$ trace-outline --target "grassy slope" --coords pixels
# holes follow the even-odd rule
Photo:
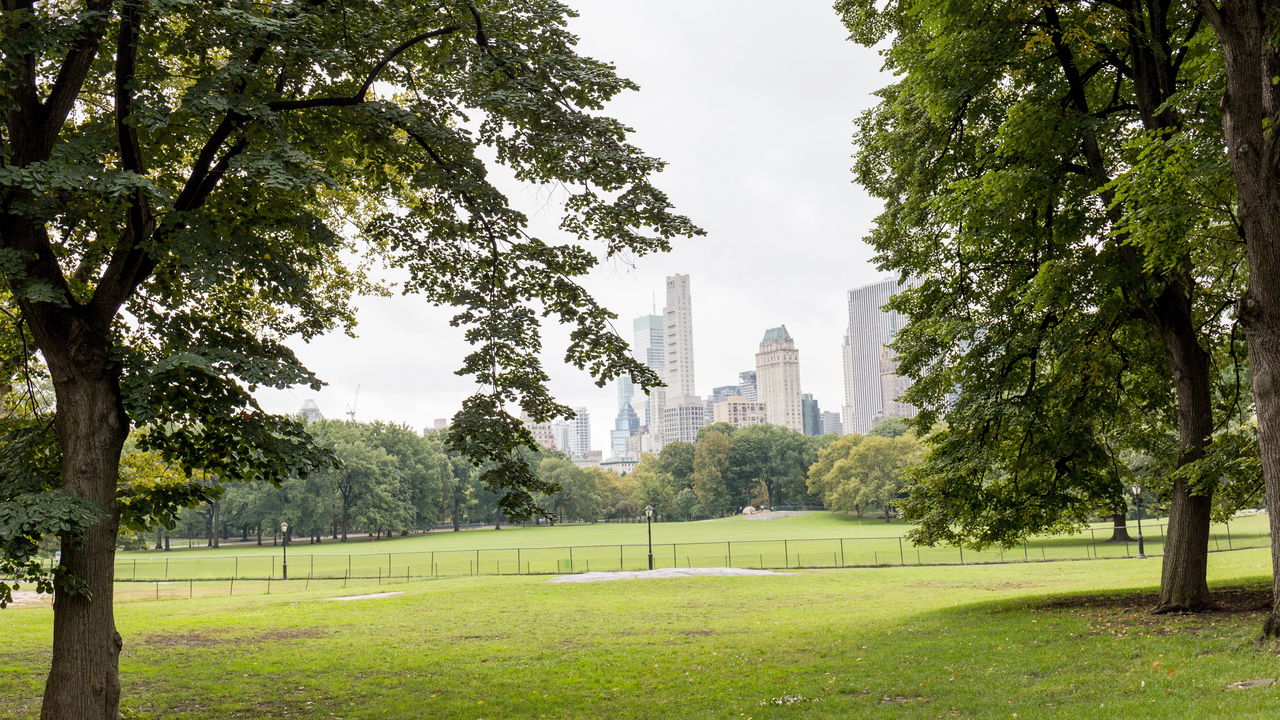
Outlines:
[[[1276,688],[1224,692],[1225,683],[1280,674],[1275,655],[1252,649],[1259,618],[1252,614],[1155,618],[1123,609],[1050,607],[1046,595],[1151,587],[1158,581],[1158,559],[994,566],[807,571],[788,577],[688,579],[557,585],[537,577],[481,577],[399,584],[399,597],[343,603],[324,601],[335,589],[270,596],[122,603],[117,612],[126,644],[121,666],[129,707],[154,717],[533,718],[896,718],[1271,717],[1280,694]],[[39,606],[0,613],[0,717],[25,717],[35,711],[49,639],[50,610]],[[1214,554],[1210,574],[1218,583],[1263,582],[1269,567],[1266,550]],[[809,699],[784,708],[760,702],[796,694]]]

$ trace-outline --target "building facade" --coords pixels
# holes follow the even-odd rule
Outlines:
[[[825,411],[821,413],[822,425],[822,434],[831,434],[840,435],[844,434],[840,413],[831,411]]]
[[[665,361],[666,353],[662,315],[651,314],[639,317],[633,321],[633,337],[632,352],[634,358],[656,372],[661,377],[665,377]],[[661,394],[662,388],[651,390],[649,395],[637,395],[633,405],[642,426],[653,426],[660,414],[653,411],[661,405],[652,403],[656,394]]]
[[[699,396],[669,396],[663,410],[664,414],[663,433],[664,445],[674,442],[695,443],[699,429],[706,425],[705,407]]]
[[[587,457],[591,449],[591,431],[589,410],[585,407],[574,408],[575,417],[568,421],[568,430],[567,445],[560,449],[572,458]]]
[[[895,311],[883,309],[891,296],[905,287],[915,287],[914,280],[904,286],[891,278],[848,291],[848,325],[844,336],[843,353],[845,396],[843,410],[843,428],[846,433],[864,434],[870,430],[877,418],[886,416],[885,383],[881,370],[882,350],[905,324],[907,320]],[[910,380],[903,378],[901,383],[896,378],[888,383],[894,388],[909,388]],[[899,396],[899,391],[892,395],[893,401]]]
[[[743,397],[749,400],[758,400],[757,383],[757,374],[755,370],[750,370],[739,373],[739,394]]]
[[[733,386],[720,386],[713,389],[711,393],[706,399],[705,403],[707,422],[709,423],[714,422],[714,406],[719,403],[723,402],[732,397],[740,396],[740,388],[735,385]]]
[[[821,412],[817,403],[812,394],[804,393],[801,397],[802,431],[807,435],[818,435],[822,434]]]
[[[737,427],[744,427],[766,423],[766,413],[764,403],[738,395],[726,399],[716,404],[713,409],[713,422],[725,422]]]
[[[799,365],[799,354],[791,337],[783,325],[766,331],[756,356],[757,399],[765,404],[767,422],[789,428],[799,432],[803,431]]]

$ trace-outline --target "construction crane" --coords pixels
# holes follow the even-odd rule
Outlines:
[[[358,399],[361,386],[358,383],[354,396],[353,403],[349,405],[345,414],[348,416],[350,422],[356,422],[356,411],[358,404]]]

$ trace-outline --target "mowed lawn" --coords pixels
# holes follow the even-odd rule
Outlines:
[[[1280,687],[1226,690],[1231,682],[1280,676],[1276,654],[1255,648],[1261,612],[1231,612],[1194,616],[1150,616],[1141,611],[1161,572],[1158,558],[1007,565],[810,570],[777,577],[689,578],[556,585],[539,576],[473,577],[292,591],[282,595],[124,602],[116,610],[126,646],[120,663],[127,706],[135,718],[791,718],[1270,718],[1280,706]],[[51,615],[46,605],[0,610],[0,718],[33,717],[48,657]],[[1231,595],[1235,607],[1260,603],[1270,564],[1266,549],[1212,554],[1209,567],[1214,585],[1252,588],[1253,596]],[[400,596],[339,602],[329,596],[397,590]]]
[[[823,512],[811,512],[768,520],[739,517],[697,522],[656,523],[653,528],[654,559],[656,567],[718,567],[775,568],[974,563],[1124,557],[1137,554],[1136,543],[1107,543],[1111,528],[1100,526],[1075,535],[1038,538],[1010,549],[989,548],[979,552],[948,547],[916,548],[902,538],[909,525]],[[597,571],[647,568],[646,525],[603,523],[589,525],[518,527],[423,534],[382,541],[291,543],[289,551],[291,578],[421,577]],[[123,580],[246,579],[281,578],[282,548],[270,544],[123,553],[117,557],[117,577]],[[1266,516],[1252,514],[1214,527],[1209,546],[1214,550],[1267,545]],[[1163,530],[1157,521],[1146,522],[1147,553],[1162,553]]]

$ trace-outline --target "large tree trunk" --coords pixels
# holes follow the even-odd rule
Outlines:
[[[1213,430],[1208,353],[1199,345],[1187,283],[1170,282],[1155,303],[1154,312],[1167,355],[1177,398],[1179,449],[1178,467],[1197,461],[1203,456]],[[1213,488],[1209,487],[1190,487],[1179,479],[1174,483],[1171,493],[1170,514],[1165,537],[1160,592],[1155,612],[1198,612],[1213,607],[1207,584],[1208,541]]]
[[[1280,75],[1280,50],[1272,43],[1280,24],[1273,0],[1222,0],[1220,9],[1212,0],[1201,0],[1201,5],[1222,46],[1226,72],[1226,92],[1223,100],[1225,137],[1237,188],[1237,209],[1246,244],[1250,284],[1238,312],[1246,334],[1258,426],[1261,461],[1271,533],[1274,599],[1276,603],[1264,624],[1264,636],[1280,636],[1280,142],[1274,122],[1280,111],[1280,87],[1272,79]]]
[[[105,333],[94,333],[73,325],[71,351],[65,356],[46,352],[57,396],[55,425],[63,454],[62,489],[75,497],[88,500],[98,507],[102,517],[86,531],[83,541],[62,538],[61,559],[73,583],[84,583],[79,593],[68,582],[60,582],[55,594],[51,669],[45,687],[41,717],[46,720],[117,718],[119,699],[118,659],[122,642],[114,624],[113,609],[114,556],[118,524],[116,497],[119,461],[129,426],[120,400],[118,369],[111,366]]]
[[[1112,516],[1113,522],[1113,534],[1106,542],[1122,543],[1126,543],[1134,540],[1127,531],[1127,519],[1125,513],[1116,513]]]

